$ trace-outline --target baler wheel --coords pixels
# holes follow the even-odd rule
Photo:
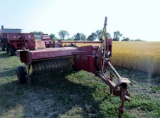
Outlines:
[[[22,66],[18,66],[16,69],[16,70],[18,81],[20,84],[24,84],[27,83],[27,79],[26,76],[27,74],[24,67]]]
[[[2,51],[5,51],[5,47],[2,45],[1,49],[2,47]]]
[[[6,48],[6,53],[9,54],[9,48]]]
[[[12,56],[15,54],[13,49],[11,48],[9,48],[9,55]]]

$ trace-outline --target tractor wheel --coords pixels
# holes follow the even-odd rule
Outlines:
[[[8,49],[9,51],[9,55],[12,56],[15,54],[15,53],[13,49],[14,48],[10,48]]]
[[[9,48],[6,48],[6,53],[9,54]]]
[[[5,48],[2,44],[2,51],[5,51]]]
[[[16,69],[16,70],[18,81],[20,84],[24,84],[27,83],[27,79],[26,76],[27,74],[24,67],[22,66],[18,66]]]

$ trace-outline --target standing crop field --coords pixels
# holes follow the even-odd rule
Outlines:
[[[90,45],[95,46],[100,46],[101,45],[100,41],[63,41],[62,45],[65,46],[66,45],[67,46],[71,44],[71,42],[74,46],[75,45],[79,47],[82,46],[86,46]]]
[[[136,70],[149,73],[150,75],[159,74],[160,74],[160,42],[113,42],[113,49],[112,62],[114,66],[125,68],[129,69]]]

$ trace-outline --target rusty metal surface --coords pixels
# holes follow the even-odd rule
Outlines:
[[[28,65],[32,63],[32,61],[36,60],[40,60],[54,58],[68,56],[72,56],[72,54],[74,51],[78,51],[78,48],[74,47],[64,47],[60,48],[48,48],[36,50],[30,51],[26,51],[28,50],[24,51],[19,50],[18,49],[17,54],[21,55],[20,56],[21,61]]]
[[[93,55],[85,55],[82,53],[83,54],[77,53],[79,54],[74,55],[74,65],[75,63],[74,67],[80,70],[85,70],[86,71],[95,73],[96,71],[95,56]]]
[[[32,59],[36,59],[49,58],[57,57],[62,56],[68,56],[72,55],[73,52],[78,50],[78,48],[72,47],[64,47],[60,48],[50,48],[42,49],[28,52],[32,55]]]
[[[5,36],[4,38],[6,38],[10,40],[19,40],[19,37],[24,37],[26,41],[27,40],[31,40],[34,39],[34,34],[32,33],[9,33],[5,34],[1,34]]]
[[[101,44],[101,42],[99,41],[63,41],[61,42],[63,46],[67,46],[71,44],[81,47],[79,46],[85,46],[89,45],[94,46],[100,46]],[[112,45],[112,39],[108,39],[108,45]]]
[[[15,50],[26,48],[28,49],[28,48],[32,47],[29,42],[32,42],[34,39],[34,34],[32,33],[3,33],[1,34],[3,37],[4,42],[7,47],[7,48],[11,48]],[[23,38],[23,39],[20,38],[24,37]]]

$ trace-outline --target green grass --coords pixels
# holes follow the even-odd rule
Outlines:
[[[33,85],[31,84],[21,85],[17,83],[17,79],[15,69],[18,65],[23,65],[19,60],[19,58],[15,56],[10,57],[4,52],[0,51],[0,118],[73,118],[95,118],[93,117],[102,118],[117,118],[117,113],[116,109],[120,106],[120,102],[119,98],[109,94],[109,87],[103,83],[100,79],[96,77],[92,74],[84,71],[74,71],[67,73],[62,73],[58,75],[42,76],[38,77],[39,81]],[[134,86],[128,86],[128,90],[130,91],[132,100],[131,102],[126,102],[125,107],[126,109],[124,115],[123,113],[124,118],[156,118],[160,117],[160,76],[152,77],[144,73],[118,68],[116,69],[121,75],[130,79]]]

